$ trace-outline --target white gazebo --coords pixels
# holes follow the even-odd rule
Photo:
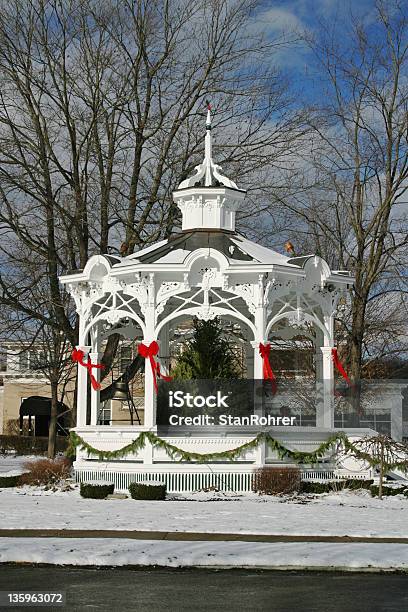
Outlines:
[[[248,337],[248,377],[262,380],[264,363],[259,350],[260,343],[266,345],[285,320],[288,329],[307,323],[313,325],[317,378],[323,382],[324,391],[316,405],[316,426],[274,427],[273,436],[288,447],[305,451],[313,450],[334,433],[334,378],[332,352],[334,346],[334,317],[339,299],[354,282],[347,271],[332,271],[320,256],[288,257],[247,239],[235,231],[235,213],[245,205],[245,191],[224,175],[212,159],[211,118],[208,110],[206,125],[205,155],[194,176],[181,182],[173,197],[182,214],[182,229],[171,237],[124,258],[108,255],[95,255],[90,258],[84,269],[60,278],[75,300],[79,321],[79,348],[94,364],[100,361],[103,342],[114,332],[148,346],[155,340],[159,346],[158,358],[169,355],[169,335],[180,320],[193,317],[208,320],[218,317],[237,322]],[[248,490],[254,468],[280,461],[264,443],[242,454],[238,461],[180,462],[172,460],[164,449],[148,442],[143,448],[119,459],[101,460],[79,449],[74,466],[78,479],[104,477],[114,480],[118,489],[125,489],[131,480],[150,478],[166,479],[169,491],[189,490],[221,482],[235,490]],[[89,377],[86,367],[78,366],[77,434],[91,446],[101,450],[114,450],[126,446],[143,431],[156,432],[156,395],[152,368],[146,363],[145,373],[143,425],[98,425],[100,405],[99,390],[92,388],[88,393]],[[253,439],[256,434],[233,429],[225,434],[190,433],[168,437],[167,442],[188,451],[205,453],[235,448]],[[305,473],[330,478],[338,469],[328,456],[320,467],[304,466]],[[364,435],[364,430],[346,430],[349,435]],[[89,394],[91,405],[87,411]],[[92,372],[98,377],[99,369]]]

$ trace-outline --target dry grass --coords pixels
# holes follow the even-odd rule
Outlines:
[[[71,473],[71,461],[64,457],[53,459],[43,459],[28,461],[24,464],[24,468],[29,472],[27,474],[23,474],[20,480],[20,484],[35,485],[53,485],[59,483],[65,479],[70,477]]]

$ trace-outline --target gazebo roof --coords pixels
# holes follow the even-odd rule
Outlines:
[[[114,269],[129,265],[140,264],[160,263],[169,264],[183,264],[187,256],[192,252],[198,249],[208,249],[215,250],[223,254],[231,266],[250,263],[259,264],[269,264],[286,265],[299,267],[296,263],[292,263],[289,258],[273,250],[249,240],[238,233],[219,230],[192,230],[177,233],[168,240],[164,240],[145,248],[123,259],[114,265]]]
[[[235,230],[235,213],[242,207],[246,192],[221,173],[221,169],[212,159],[211,114],[209,109],[207,115],[204,158],[193,176],[182,181],[172,196],[182,213],[182,229],[169,238],[150,245],[124,258],[108,255],[96,255],[90,258],[83,271],[78,271],[61,278],[62,282],[78,282],[101,279],[105,277],[116,277],[128,283],[135,273],[162,273],[161,280],[169,281],[191,272],[195,260],[201,263],[200,273],[206,272],[208,266],[217,268],[221,273],[237,278],[245,274],[248,279],[257,279],[259,274],[275,273],[288,279],[308,279],[311,287],[331,283],[338,286],[347,286],[354,281],[348,271],[331,271],[327,263],[320,256],[312,255],[289,257],[248,239]]]

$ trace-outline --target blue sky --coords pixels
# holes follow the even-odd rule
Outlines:
[[[343,24],[354,19],[361,20],[368,26],[375,28],[376,18],[376,0],[264,0],[258,10],[256,18],[262,28],[266,29],[271,38],[279,37],[283,32],[294,38],[297,32],[306,31],[312,34],[318,34],[322,29],[326,31],[336,26],[336,30],[339,36],[348,37]],[[312,54],[303,43],[297,42],[283,49],[277,53],[276,59],[281,68],[288,72],[293,81],[294,88],[311,102],[322,95],[322,84],[316,77]]]

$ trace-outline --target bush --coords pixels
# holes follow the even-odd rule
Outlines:
[[[316,494],[329,493],[332,489],[330,486],[329,482],[320,482],[306,481],[302,481],[300,487],[300,492],[305,493]]]
[[[114,490],[114,484],[100,481],[101,482],[82,482],[80,485],[80,495],[85,498],[96,499],[105,499],[108,495],[113,494]]]
[[[373,482],[373,480],[347,479],[342,480],[336,480],[324,482],[303,481],[301,482],[300,491],[304,493],[316,494],[320,494],[340,491],[346,489],[356,490],[363,489],[369,489]]]
[[[134,482],[129,485],[129,491],[132,499],[139,500],[164,500],[166,496],[166,485],[163,483],[140,483]]]
[[[366,480],[356,479],[345,479],[344,482],[344,488],[346,489],[355,490],[364,489],[369,490],[371,485],[374,483],[373,479]]]
[[[27,469],[28,473],[22,475],[20,479],[20,484],[35,485],[51,485],[59,483],[60,481],[70,477],[71,473],[71,461],[64,457],[59,457],[55,459],[41,459],[28,461],[24,464],[24,468]]]
[[[262,467],[255,471],[252,484],[252,490],[255,492],[271,495],[299,491],[301,482],[301,473],[299,467]]]
[[[46,455],[48,448],[48,438],[46,437],[25,436],[17,435],[0,435],[0,454],[5,454],[9,452],[14,452],[19,455]],[[68,447],[68,441],[67,437],[57,436],[56,443],[56,448],[57,452],[65,452]]]
[[[7,488],[19,486],[20,482],[21,475],[0,475],[0,488]]]
[[[383,485],[382,490],[382,496],[394,496],[400,494],[406,495],[408,492],[408,488],[403,485],[395,487],[391,487],[389,486]],[[377,497],[379,494],[379,485],[371,485],[370,490],[372,497]]]

